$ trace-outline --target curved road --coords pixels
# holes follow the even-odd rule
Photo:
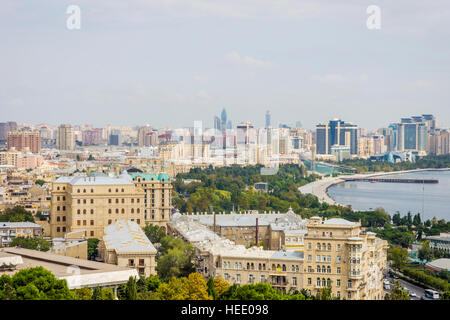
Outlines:
[[[318,197],[319,201],[327,203],[331,205],[338,205],[338,203],[327,194],[328,188],[334,185],[345,181],[344,178],[362,178],[375,177],[387,175],[416,172],[423,171],[429,171],[450,170],[447,168],[442,169],[420,169],[400,171],[368,173],[362,174],[345,175],[334,177],[329,177],[318,180],[310,183],[298,188],[299,191],[304,194],[312,194]]]

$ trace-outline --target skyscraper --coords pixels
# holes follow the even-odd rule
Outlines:
[[[428,150],[428,137],[431,131],[435,129],[436,125],[436,121],[432,115],[424,115],[420,116],[413,116],[409,118],[402,118],[400,123],[395,124],[396,140],[395,146],[397,151],[409,151],[423,153]]]
[[[357,154],[358,141],[358,137],[357,132],[358,128],[357,125],[351,124],[335,118],[328,123],[322,124],[318,124],[316,127],[316,136],[317,154],[331,154],[331,148],[333,145],[348,146],[350,147],[350,154]]]
[[[214,119],[214,129],[217,130],[221,130],[221,121],[219,117],[215,116]]]
[[[270,127],[271,125],[271,115],[269,110],[266,111],[265,120],[265,127],[266,129]]]
[[[57,143],[57,149],[62,150],[74,150],[75,148],[75,139],[74,130],[72,126],[70,125],[63,125],[65,124],[58,126]]]
[[[221,113],[221,122],[223,126],[226,126],[227,120],[227,113],[225,108],[224,107]]]

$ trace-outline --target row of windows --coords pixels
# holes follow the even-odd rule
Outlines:
[[[317,273],[332,273],[332,271],[331,266],[326,266],[322,265],[322,267],[318,265],[317,265],[315,270],[316,270]],[[312,266],[308,266],[308,273],[312,273],[314,272],[314,268]],[[336,273],[339,274],[341,273],[341,267],[337,267],[336,269]]]
[[[320,277],[316,278],[316,286],[319,287],[332,287],[332,281],[330,278],[324,279],[326,278],[318,278]],[[347,284],[347,288],[350,289],[352,288],[352,280],[348,280]],[[341,286],[341,281],[342,280],[338,279],[336,281],[336,286],[339,287]],[[307,284],[310,285],[312,285],[312,278],[308,278],[307,280]]]
[[[316,262],[332,262],[332,259],[330,255],[316,255]],[[341,262],[341,256],[337,256],[336,258],[336,262],[339,263]],[[312,255],[308,255],[308,262],[312,262]]]
[[[56,232],[60,233],[61,232],[65,233],[66,231],[66,227],[57,227],[56,230]],[[92,237],[96,234],[95,233],[92,229],[90,232],[90,236]]]
[[[330,251],[332,250],[332,246],[331,243],[317,243],[315,249],[318,250],[326,251]],[[308,245],[308,250],[312,250],[312,243],[310,242],[308,242],[307,247]],[[336,250],[339,251],[341,250],[341,244],[337,244],[336,246]]]
[[[272,268],[271,270],[283,271],[287,271],[287,267],[285,264],[279,265],[281,264],[274,265],[276,264],[272,264]],[[264,263],[259,263],[257,267],[257,270],[262,271],[266,270],[266,264]],[[229,261],[223,261],[223,268],[228,269],[232,268],[231,267],[231,262]],[[242,270],[242,262],[235,262],[234,267],[234,269],[238,270]],[[256,266],[254,263],[247,263],[247,267],[246,270],[255,270]],[[299,265],[291,265],[291,271],[294,272],[299,272]]]

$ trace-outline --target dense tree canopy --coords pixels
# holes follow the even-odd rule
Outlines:
[[[15,207],[11,209],[9,208],[5,209],[1,214],[0,212],[0,222],[34,222],[34,218],[32,214],[23,207],[21,206],[15,206]]]
[[[75,299],[75,295],[68,288],[66,280],[59,280],[49,271],[41,267],[22,269],[11,277],[7,275],[2,275],[0,278],[0,300],[4,299],[15,300],[66,300]]]

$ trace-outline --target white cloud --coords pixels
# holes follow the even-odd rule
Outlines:
[[[234,51],[225,55],[226,60],[234,64],[241,65],[245,65],[250,67],[261,68],[267,68],[272,66],[272,63],[269,61],[258,59],[248,56],[241,56],[238,52]]]

